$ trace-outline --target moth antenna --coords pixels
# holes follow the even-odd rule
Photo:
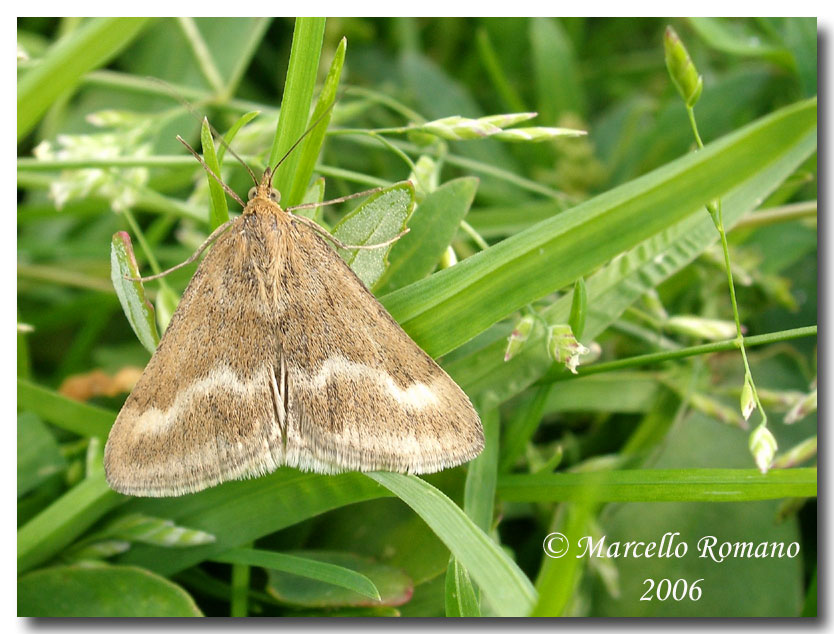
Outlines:
[[[208,120],[205,116],[204,120],[208,125],[213,135],[230,154],[244,167],[256,185],[260,184],[254,172],[250,167],[232,148]]]
[[[313,122],[301,135],[293,144],[276,164],[272,169],[270,177],[270,188],[272,185],[272,179],[278,168],[288,157],[302,141],[330,112],[333,108],[336,102],[335,98],[334,100]]]
[[[222,233],[226,231],[234,220],[234,218],[216,228],[191,256],[185,261],[160,273],[151,276],[135,278],[127,276],[124,279],[135,282],[145,282],[154,280],[165,276],[172,272],[184,267],[195,261]]]
[[[178,94],[174,87],[169,84],[165,81],[156,77],[148,76],[149,79],[161,85],[169,94],[173,98],[177,101],[202,124],[203,120],[207,123],[214,137],[237,159],[250,175],[256,185],[258,181],[253,171],[245,161],[237,154],[208,120],[206,116],[201,116],[192,105],[191,103]]]
[[[205,170],[222,186],[225,191],[243,207],[246,206],[239,196],[227,185],[222,180],[205,162],[201,156],[180,136],[178,134],[176,137],[194,156],[200,163]]]
[[[364,191],[325,201],[300,204],[286,209],[286,211],[293,211],[299,209],[313,208],[333,204],[337,204],[352,199],[371,195],[385,189],[385,185],[379,187]]]
[[[330,241],[339,248],[346,250],[353,250],[357,249],[368,250],[375,249],[390,245],[398,240],[410,231],[408,227],[404,230],[392,238],[383,242],[369,245],[347,245],[328,232],[313,221],[303,216],[291,214],[292,218],[305,224],[318,233],[324,238]]]

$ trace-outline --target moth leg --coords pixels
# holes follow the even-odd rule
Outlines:
[[[318,233],[324,238],[330,241],[339,248],[347,250],[364,249],[375,249],[390,245],[398,240],[411,230],[407,228],[392,238],[383,242],[369,245],[349,245],[345,244],[317,224],[313,221],[303,216],[299,216],[291,214],[292,219],[301,222],[305,224]]]

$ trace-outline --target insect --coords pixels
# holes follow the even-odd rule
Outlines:
[[[382,470],[416,473],[433,472],[471,460],[483,449],[484,439],[479,416],[461,388],[406,334],[323,237],[318,225],[279,206],[280,195],[271,186],[274,170],[267,169],[251,192],[242,214],[224,226],[190,282],[158,346],[110,431],[104,458],[107,481],[115,491],[138,496],[175,496],[198,491],[227,480],[258,476],[284,465],[323,473]]]

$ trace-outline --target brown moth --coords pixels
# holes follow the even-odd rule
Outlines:
[[[268,169],[242,212],[216,241],[190,281],[161,341],[110,431],[104,458],[107,482],[115,491],[138,496],[176,496],[201,490],[227,480],[264,475],[283,465],[323,473],[382,470],[425,474],[464,463],[479,454],[485,442],[479,417],[464,392],[399,326],[333,249],[312,228],[280,207]]]

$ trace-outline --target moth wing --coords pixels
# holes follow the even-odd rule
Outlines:
[[[331,247],[310,229],[296,220],[292,225],[296,236],[287,243],[288,254],[279,273],[293,285],[280,325],[282,390],[285,394],[287,416],[286,465],[327,473],[345,470],[386,470],[417,473],[433,472],[468,461],[482,451],[484,440],[480,419],[465,393],[401,328]]]
[[[114,423],[105,448],[105,473],[112,489],[127,494],[149,496],[172,496],[200,490],[226,480],[261,474],[275,469],[283,460],[282,436],[275,407],[273,370],[278,363],[272,315],[264,309],[263,287],[256,268],[259,261],[258,243],[247,238],[243,215],[217,240],[191,280],[158,347]]]

